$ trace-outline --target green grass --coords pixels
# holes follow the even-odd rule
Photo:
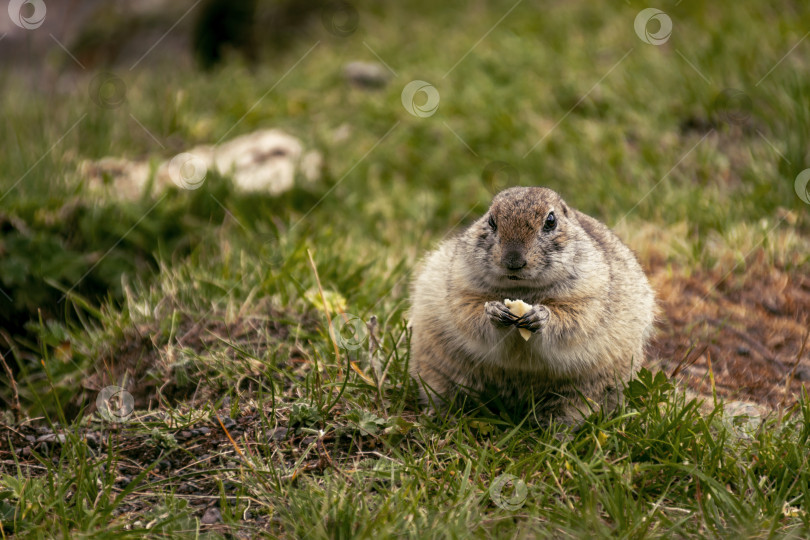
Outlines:
[[[717,409],[710,413],[652,374],[629,387],[626,407],[608,418],[592,417],[578,434],[542,432],[483,411],[463,417],[435,418],[420,412],[407,371],[409,345],[406,324],[408,285],[418,257],[448,233],[480,216],[492,196],[481,174],[495,160],[514,166],[520,184],[552,186],[574,206],[604,220],[631,239],[648,225],[670,233],[657,249],[680,266],[745,271],[746,255],[761,248],[773,265],[805,273],[810,266],[808,208],[792,189],[796,173],[810,166],[810,66],[807,39],[779,63],[810,27],[810,11],[788,1],[771,7],[749,0],[728,7],[688,1],[658,6],[673,18],[673,34],[665,46],[645,45],[632,30],[642,4],[522,3],[493,28],[514,3],[358,5],[361,27],[346,39],[319,30],[252,67],[236,61],[204,74],[156,49],[146,66],[110,68],[126,82],[127,102],[117,109],[97,108],[86,92],[93,73],[74,74],[71,60],[54,52],[43,72],[58,81],[30,88],[6,69],[0,77],[4,144],[0,146],[0,215],[19,220],[0,237],[0,285],[31,318],[15,337],[11,354],[25,414],[38,420],[12,423],[22,434],[32,424],[56,426],[67,438],[17,465],[4,460],[0,485],[1,533],[35,537],[142,536],[145,530],[166,536],[248,534],[293,537],[443,536],[804,537],[810,533],[810,467],[807,462],[810,406],[805,396],[793,409],[742,436]],[[79,161],[111,155],[159,161],[190,147],[266,127],[284,128],[325,155],[324,180],[276,198],[238,194],[227,178],[209,175],[202,189],[124,203],[90,193],[76,172]],[[307,251],[311,250],[324,290],[345,299],[345,310],[364,319],[378,317],[381,347],[370,362],[367,347],[335,353]],[[135,395],[151,396],[125,425],[110,426],[87,412],[98,394],[87,386],[90,374],[111,374],[125,361],[136,365]],[[370,46],[397,74],[382,91],[361,91],[344,83],[339,68],[349,60],[375,60]],[[400,104],[401,89],[414,78],[435,84],[442,101],[430,118],[414,118]],[[742,89],[752,102],[749,119],[741,125],[725,122],[716,97],[726,88]],[[489,488],[502,473],[524,481],[528,495],[517,509],[494,505]],[[204,505],[216,503],[223,518],[215,527],[200,526]],[[232,444],[216,416],[237,421]],[[135,117],[166,147],[161,149],[131,118]],[[20,448],[16,433],[4,429],[1,437]],[[11,404],[11,389],[0,387],[3,400]],[[180,436],[202,426],[209,434]]]

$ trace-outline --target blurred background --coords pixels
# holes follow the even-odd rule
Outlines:
[[[638,253],[659,290],[665,313],[656,356],[666,365],[691,364],[697,381],[705,372],[707,349],[720,373],[748,373],[749,379],[729,381],[726,392],[768,400],[782,398],[762,382],[765,369],[783,369],[800,350],[808,305],[808,200],[804,172],[810,165],[810,11],[805,2],[664,2],[651,11],[646,4],[536,1],[448,2],[149,0],[132,1],[12,0],[0,15],[0,98],[3,114],[0,154],[0,349],[19,388],[0,384],[0,396],[12,409],[49,410],[58,398],[76,414],[106,382],[126,380],[140,407],[154,399],[159,386],[169,396],[189,396],[199,372],[216,373],[209,383],[230,388],[251,365],[222,368],[228,353],[205,336],[252,332],[245,321],[261,320],[264,338],[248,342],[258,355],[293,354],[301,336],[322,336],[313,274],[306,252],[311,250],[334,308],[380,318],[387,332],[404,325],[410,274],[420,256],[443,236],[479,217],[496,191],[511,185],[544,185],[559,191],[572,205],[609,223]]]

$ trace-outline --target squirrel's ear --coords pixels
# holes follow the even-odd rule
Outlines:
[[[562,209],[565,216],[568,217],[568,210],[567,206],[563,203],[562,205]]]

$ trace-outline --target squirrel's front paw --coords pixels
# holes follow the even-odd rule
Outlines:
[[[515,326],[518,328],[526,329],[532,332],[539,332],[546,324],[550,315],[548,308],[542,305],[534,305],[531,310],[527,312],[515,321]]]
[[[485,314],[494,325],[501,328],[514,325],[518,319],[503,303],[497,301],[485,302]]]

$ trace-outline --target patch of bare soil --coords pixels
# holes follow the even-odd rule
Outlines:
[[[162,492],[154,492],[146,486],[150,483],[170,485],[173,497],[188,501],[190,513],[202,519],[202,530],[225,532],[230,528],[218,519],[205,518],[216,515],[222,497],[234,502],[242,492],[238,485],[244,480],[237,472],[227,473],[242,464],[249,469],[258,450],[254,449],[259,443],[270,444],[283,459],[283,465],[291,471],[286,478],[292,478],[305,471],[322,471],[333,465],[325,443],[334,449],[348,444],[346,438],[341,439],[332,434],[319,438],[298,434],[293,429],[281,428],[269,429],[265,411],[247,408],[231,419],[227,405],[214,418],[192,424],[180,425],[168,415],[159,412],[133,417],[128,425],[103,424],[94,428],[78,428],[69,433],[61,427],[53,428],[27,421],[13,427],[0,424],[0,435],[11,444],[0,448],[0,475],[17,475],[19,466],[29,476],[44,476],[47,471],[40,460],[50,460],[56,465],[69,437],[76,437],[87,442],[100,473],[114,477],[113,494],[118,495],[149,468],[146,478],[137,481],[141,487],[126,496],[122,505],[114,510],[114,516],[124,521],[151,511],[166,497]],[[253,532],[272,528],[267,512],[253,511],[244,513],[240,527]],[[108,452],[113,452],[112,469],[107,471]]]
[[[716,393],[726,399],[755,402],[767,407],[790,406],[799,397],[802,387],[810,383],[810,346],[808,339],[810,316],[810,278],[804,273],[775,268],[760,254],[750,256],[743,269],[707,271],[668,267],[660,261],[651,263],[650,279],[657,292],[662,313],[658,336],[653,345],[650,363],[662,369],[702,396],[712,396],[712,375]]]
[[[284,343],[289,335],[289,328],[284,314],[271,307],[268,302],[263,302],[257,310],[265,315],[239,317],[229,323],[221,322],[217,316],[198,321],[182,315],[173,339],[169,340],[159,328],[159,322],[129,331],[117,348],[97,361],[94,372],[82,382],[83,391],[77,394],[66,412],[68,416],[88,405],[88,412],[95,411],[95,399],[103,387],[119,384],[132,395],[135,409],[153,410],[166,403],[174,405],[189,399],[195,402],[207,402],[218,388],[211,388],[220,374],[210,372],[213,366],[197,365],[187,352],[203,353],[208,350],[217,350],[223,363],[238,361],[248,375],[261,376],[264,367],[259,359],[270,348]],[[298,355],[297,348],[291,346],[289,354],[291,361],[295,361]],[[248,376],[240,386],[249,385],[251,381]],[[231,347],[222,347],[223,342],[229,343]]]
[[[273,450],[274,469],[280,480],[293,481],[304,473],[321,473],[330,468],[341,474],[346,474],[337,464],[348,456],[377,451],[386,439],[390,445],[402,437],[397,432],[385,436],[340,429],[316,436],[296,429],[290,407],[279,407],[272,412],[247,405],[234,414],[227,400],[212,418],[183,424],[177,420],[192,414],[190,407],[181,407],[173,414],[158,411],[133,415],[127,424],[94,423],[89,427],[76,427],[69,430],[41,425],[37,418],[12,427],[0,424],[0,435],[10,443],[0,447],[0,475],[16,475],[21,468],[29,476],[44,476],[48,472],[42,461],[50,460],[57,467],[64,446],[72,444],[71,438],[86,441],[93,464],[101,474],[114,477],[112,493],[117,496],[135,481],[139,487],[124,497],[123,502],[113,513],[114,518],[126,522],[150,512],[164,500],[167,490],[175,498],[187,501],[190,514],[201,519],[202,530],[223,533],[237,533],[230,525],[222,523],[219,507],[224,497],[231,503],[247,499],[242,484],[248,483],[253,490],[273,492],[272,478],[266,474],[252,476],[247,481],[241,470],[253,470],[260,465],[267,447]],[[244,512],[237,527],[246,537],[275,529],[269,511],[255,506]],[[417,421],[417,414],[402,417],[405,422]],[[164,490],[153,490],[149,484],[160,485]],[[146,478],[137,477],[148,469]],[[67,502],[74,496],[70,490]],[[109,462],[110,451],[115,457]]]

